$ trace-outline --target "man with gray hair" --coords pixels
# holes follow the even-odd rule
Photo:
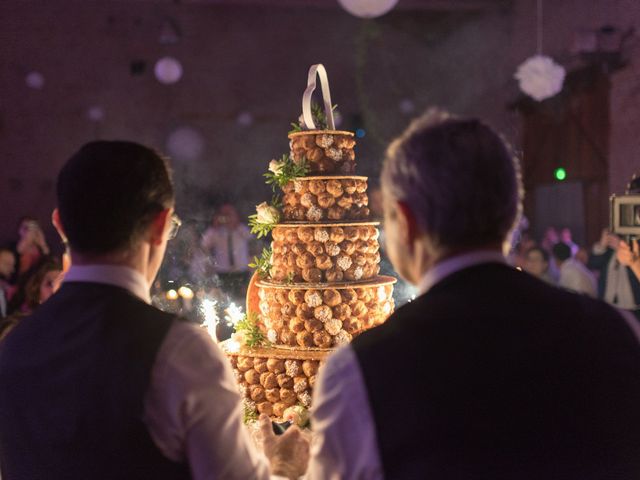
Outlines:
[[[457,119],[434,110],[416,121],[389,147],[382,175],[388,253],[398,273],[420,289],[421,296],[396,311],[385,324],[366,332],[330,357],[320,374],[314,401],[312,457],[308,475],[312,478],[475,479],[633,479],[640,473],[640,331],[634,321],[602,302],[560,290],[506,264],[502,248],[521,210],[522,189],[518,162],[500,137],[477,119]]]

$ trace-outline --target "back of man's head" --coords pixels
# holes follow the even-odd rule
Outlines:
[[[557,242],[552,248],[552,253],[555,259],[560,263],[561,263],[571,258],[572,254],[570,246],[563,242]]]
[[[404,201],[413,212],[422,229],[439,245],[451,248],[469,248],[504,242],[521,212],[522,189],[518,162],[505,142],[490,128],[476,119],[455,118],[443,112],[434,110],[415,120],[405,132],[391,144],[387,152],[382,175],[382,188],[396,200]]]
[[[86,144],[65,163],[58,177],[57,186],[58,208],[62,225],[71,248],[80,253],[102,254],[127,249],[135,243],[157,213],[172,206],[174,201],[174,192],[169,170],[164,159],[151,149],[132,142],[120,141],[97,141]]]

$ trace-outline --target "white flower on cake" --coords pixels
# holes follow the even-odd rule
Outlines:
[[[299,427],[305,426],[309,419],[309,413],[307,409],[301,406],[293,406],[288,408],[284,411],[283,416],[284,420],[291,422]]]
[[[514,76],[519,82],[520,89],[525,93],[538,101],[541,101],[554,96],[562,90],[566,72],[562,66],[556,63],[549,57],[541,55],[534,55],[520,65]]]
[[[273,174],[278,175],[282,173],[282,170],[284,166],[284,162],[273,159],[269,164],[268,168]]]
[[[257,215],[256,219],[257,223],[264,224],[273,224],[278,223],[280,215],[277,209],[266,202],[262,202],[262,203],[256,206],[256,211]]]

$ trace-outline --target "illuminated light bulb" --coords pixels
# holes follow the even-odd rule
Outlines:
[[[185,286],[181,286],[178,290],[178,294],[183,298],[188,300],[193,299],[194,295],[194,292],[189,287]]]
[[[166,291],[166,295],[165,295],[167,300],[177,300],[179,295],[177,291],[173,289]]]
[[[554,176],[556,180],[561,181],[565,180],[567,176],[567,173],[565,169],[561,167],[554,169]]]

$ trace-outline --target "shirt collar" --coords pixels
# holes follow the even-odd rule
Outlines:
[[[145,277],[138,271],[129,267],[124,266],[106,265],[95,264],[93,265],[72,265],[64,277],[64,282],[88,282],[105,284],[117,286],[127,290],[147,303],[151,304],[150,293],[150,287]]]
[[[424,294],[434,286],[452,274],[464,269],[477,265],[487,263],[499,263],[506,264],[506,260],[503,254],[498,251],[492,250],[478,250],[450,257],[438,263],[425,273],[418,285],[420,295]]]

